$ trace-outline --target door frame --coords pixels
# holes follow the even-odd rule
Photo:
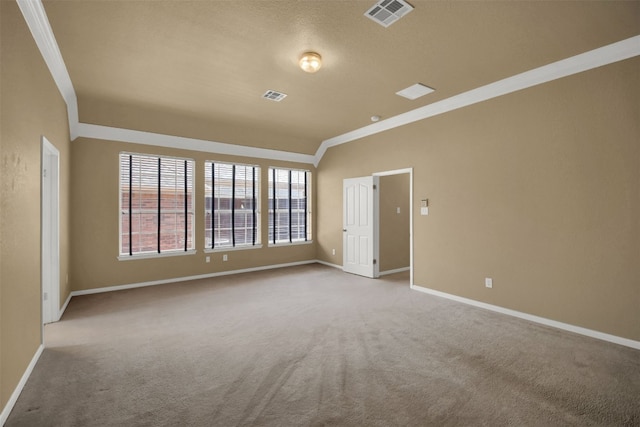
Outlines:
[[[384,176],[405,174],[409,174],[409,206],[410,222],[409,226],[410,240],[410,287],[413,287],[414,283],[414,246],[413,229],[414,225],[413,206],[413,168],[400,169],[373,173],[372,176]],[[375,229],[374,234],[375,244],[379,247],[379,229]],[[379,219],[379,212],[377,212],[378,217]],[[377,209],[379,209],[378,205]]]
[[[41,168],[41,300],[42,324],[59,321],[60,316],[60,211],[59,164],[60,152],[46,137],[42,135]]]

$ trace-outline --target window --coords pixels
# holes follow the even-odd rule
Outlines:
[[[311,232],[310,187],[311,172],[306,171],[285,169],[269,168],[269,186],[268,190],[269,198],[269,242],[275,244],[311,241]]]
[[[231,164],[208,161],[205,165],[205,248],[209,249],[254,246],[260,244],[259,221],[259,184],[260,168],[252,165]]]
[[[190,159],[170,158],[128,153],[120,153],[120,257],[148,254],[156,254],[172,252],[187,252],[194,249],[194,237],[193,181],[194,161]]]

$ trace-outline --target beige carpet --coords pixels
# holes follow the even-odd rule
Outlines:
[[[46,327],[46,348],[6,424],[12,426],[296,426],[300,425],[383,426],[433,425],[438,426],[608,426],[640,425],[640,351],[549,328],[410,290],[407,276],[402,274],[377,280],[365,279],[319,265],[306,266],[72,298],[62,321]]]

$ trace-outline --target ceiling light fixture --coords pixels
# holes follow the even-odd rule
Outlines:
[[[322,64],[321,57],[318,53],[312,52],[305,52],[301,57],[299,61],[299,65],[302,70],[308,73],[315,73],[320,69]]]

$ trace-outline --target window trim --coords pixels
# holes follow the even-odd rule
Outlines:
[[[276,170],[288,171],[288,204],[289,218],[288,223],[289,233],[289,240],[276,241],[277,232],[276,234],[277,227],[275,215],[276,207],[276,184],[273,185],[271,194],[268,194],[267,201],[267,223],[273,210],[273,221],[271,229],[268,231],[273,231],[273,241],[267,237],[268,247],[278,247],[313,243],[313,233],[310,237],[311,222],[313,221],[312,210],[310,206],[312,199],[309,194],[310,191],[311,171],[307,169],[294,168],[284,167],[268,166],[267,171],[268,178],[267,181],[267,189],[269,186],[269,178],[275,183],[276,179]],[[304,201],[304,240],[292,241],[292,205],[291,201],[292,193],[292,171],[300,172],[304,172],[304,188],[305,192]],[[269,206],[269,197],[272,197],[273,203],[273,209]]]
[[[197,239],[195,224],[197,223],[197,217],[195,200],[196,190],[195,182],[196,174],[196,163],[195,159],[184,157],[124,151],[118,153],[118,205],[119,209],[118,224],[119,229],[118,240],[118,252],[117,260],[122,261],[169,257],[174,256],[193,255],[197,253],[196,245]],[[184,248],[163,250],[160,249],[161,239],[158,238],[158,244],[157,251],[151,252],[132,252],[132,243],[133,227],[131,227],[132,222],[133,210],[131,192],[133,184],[133,162],[130,161],[135,156],[146,157],[158,160],[158,199],[161,199],[161,181],[160,183],[161,170],[160,166],[162,159],[167,159],[184,161],[185,173],[184,192],[185,200],[185,243]],[[129,252],[122,252],[123,246],[122,238],[123,234],[122,225],[123,208],[122,201],[123,188],[122,171],[122,160],[123,156],[129,156],[129,199],[128,203],[129,221]],[[192,170],[191,181],[192,185],[191,200],[191,213],[192,220],[189,227],[189,208],[187,203],[188,197],[188,185],[187,168],[188,162],[191,162]],[[192,240],[192,247],[188,248],[188,241],[189,229],[191,230]],[[161,221],[158,221],[158,235],[160,237]],[[159,202],[158,208],[160,216],[161,206]]]
[[[205,248],[203,252],[206,253],[212,253],[227,252],[247,250],[261,249],[264,246],[261,244],[257,244],[255,245],[245,245],[233,247],[218,247],[214,249],[209,248]]]
[[[268,247],[286,247],[300,245],[305,245],[314,244],[313,240],[309,239],[311,240],[302,241],[286,242],[281,242],[277,243],[269,242]]]
[[[162,252],[161,253],[149,252],[140,253],[132,255],[120,255],[116,258],[120,261],[127,261],[144,259],[148,259],[170,257],[178,256],[193,255],[197,254],[197,249],[190,249],[186,251],[180,250],[174,250]]]
[[[203,231],[204,239],[204,253],[211,253],[229,251],[233,251],[262,248],[261,233],[261,224],[258,219],[261,212],[260,206],[261,202],[260,192],[261,180],[261,166],[256,164],[224,161],[208,160],[204,160],[204,178],[205,190],[203,196],[205,201],[204,206],[205,219],[208,213],[206,201],[207,196],[206,191],[207,180],[206,174],[209,169],[211,176],[211,229],[211,234],[207,235],[206,222]],[[216,246],[214,237],[215,227],[215,206],[213,202],[215,198],[215,164],[230,166],[232,167],[231,192],[231,202],[230,206],[231,212],[231,246]],[[238,166],[252,169],[251,179],[252,184],[252,210],[251,214],[252,220],[252,241],[249,243],[244,243],[236,244],[235,227],[235,190],[236,184],[235,173]],[[207,238],[211,237],[211,246],[207,246]]]

